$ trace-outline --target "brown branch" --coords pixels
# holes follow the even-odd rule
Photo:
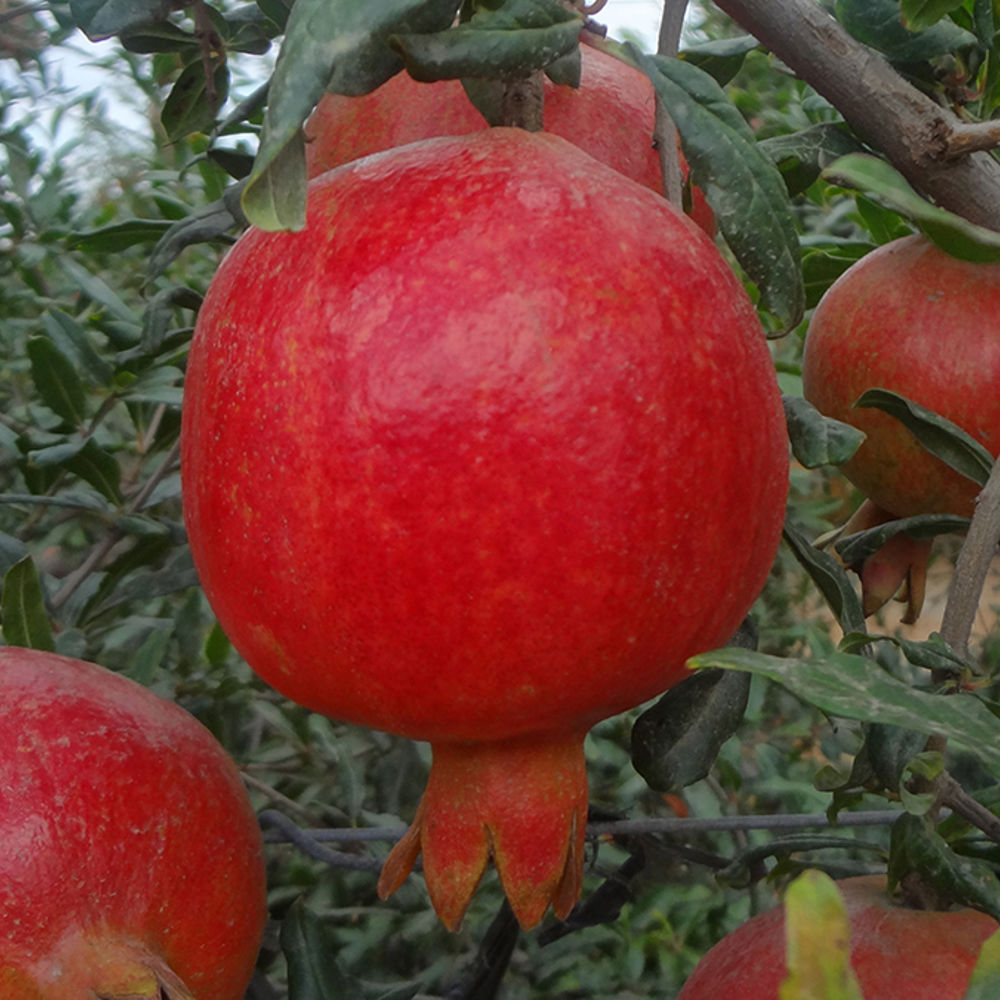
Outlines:
[[[947,140],[947,144],[944,156],[949,157],[959,157],[972,152],[989,150],[1000,148],[1000,121],[992,120],[976,123],[960,123],[956,124]]]
[[[986,484],[977,499],[975,512],[959,553],[942,620],[940,635],[956,654],[966,661],[969,657],[969,640],[988,571],[1000,543],[1000,461],[997,461]]]
[[[664,196],[676,207],[682,208],[682,176],[679,159],[676,128],[664,103],[657,94],[655,101],[654,143],[658,152]],[[680,37],[688,0],[664,0],[658,38],[657,54],[673,57],[678,56]]]
[[[956,158],[949,152],[950,144],[964,123],[902,78],[881,55],[853,39],[825,10],[812,0],[714,0],[717,5],[829,101],[860,136],[881,150],[910,183],[939,205],[985,227],[1000,231],[1000,164],[986,152],[975,151]]]

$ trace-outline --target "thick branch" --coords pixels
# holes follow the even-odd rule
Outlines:
[[[953,137],[963,123],[901,77],[881,55],[854,40],[813,0],[715,0],[716,5],[795,71],[797,75],[830,101],[859,135],[882,151],[908,181],[939,205],[987,228],[1000,231],[1000,164],[985,152],[973,152],[955,159],[950,147]]]

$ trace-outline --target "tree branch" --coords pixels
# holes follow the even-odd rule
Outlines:
[[[965,124],[902,78],[881,55],[853,39],[826,11],[812,0],[715,0],[716,6],[729,15],[831,103],[858,134],[882,151],[908,181],[939,205],[982,226],[1000,231],[1000,164],[987,153],[975,151],[956,157],[954,142],[963,142]]]
[[[663,101],[656,95],[655,102],[654,142],[658,151],[664,196],[676,207],[682,208],[682,177],[678,153],[676,128]],[[658,38],[657,54],[674,57],[678,54],[680,37],[688,0],[664,0]]]

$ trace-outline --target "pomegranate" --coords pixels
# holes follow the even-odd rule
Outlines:
[[[326,94],[307,123],[307,169],[310,177],[362,156],[426,138],[465,134],[488,128],[486,121],[468,98],[459,79],[420,84],[403,71],[363,98]],[[586,44],[581,44],[582,70],[579,88],[545,82],[544,130],[564,138],[617,171],[662,194],[661,166],[653,142],[655,119],[655,92],[644,73],[615,57]],[[691,216],[709,235],[715,235],[715,217],[700,188],[691,189]],[[687,176],[687,164],[681,159],[682,172]]]
[[[0,647],[0,1000],[139,1000],[241,1000],[255,965],[266,914],[262,840],[235,766],[207,730],[181,708],[124,677],[92,664],[26,648]]]
[[[860,530],[897,518],[930,513],[971,515],[978,487],[927,452],[897,418],[874,408],[853,408],[853,404],[869,388],[890,389],[952,420],[984,445],[996,457],[1000,449],[1000,264],[976,264],[951,257],[923,236],[913,235],[891,242],[870,253],[841,276],[822,298],[810,321],[803,357],[803,393],[822,413],[860,428],[868,437],[842,469],[868,499],[844,530]],[[920,612],[931,542],[899,535],[857,569],[861,577],[865,612],[871,615],[903,585],[908,606],[903,621],[914,622]]]
[[[897,904],[888,894],[884,876],[858,876],[837,882],[847,909],[851,938],[851,964],[865,998],[872,1000],[963,1000],[981,945],[999,927],[995,919],[971,908],[940,911],[910,909]],[[746,1000],[778,1000],[780,985],[786,977],[784,914],[781,906],[754,917],[708,951],[682,989],[677,1000],[710,1000],[730,996]]]
[[[653,192],[621,177],[611,198],[612,171],[556,136],[495,128],[466,136],[413,143],[326,173],[310,184],[307,227],[299,233],[246,232],[230,251],[208,290],[192,342],[181,427],[185,518],[201,581],[224,629],[253,668],[291,699],[321,713],[433,743],[433,767],[414,825],[384,867],[379,892],[389,894],[404,878],[420,851],[432,903],[448,927],[457,926],[491,853],[513,908],[525,927],[538,923],[550,903],[564,916],[579,895],[587,798],[582,738],[593,723],[657,694],[684,676],[688,656],[726,641],[763,585],[781,533],[788,464],[784,423],[771,359],[750,301],[709,238]]]

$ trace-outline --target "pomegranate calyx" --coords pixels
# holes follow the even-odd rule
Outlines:
[[[914,624],[919,617],[925,597],[927,570],[932,547],[932,539],[916,539],[903,531],[890,538],[874,553],[850,566],[860,578],[862,590],[862,607],[865,618],[873,615],[893,598],[907,605],[901,620],[905,624]],[[840,534],[847,535],[866,530],[894,520],[896,516],[879,507],[870,500],[865,500],[843,527]]]
[[[433,762],[426,789],[411,828],[391,852],[384,865],[377,890],[383,899],[398,888],[421,853],[430,900],[443,923],[451,930],[457,930],[491,856],[512,909],[522,927],[529,929],[540,921],[551,904],[556,917],[565,918],[575,904],[581,891],[587,807],[587,789],[582,734],[542,736],[487,743],[450,743],[433,745]]]

